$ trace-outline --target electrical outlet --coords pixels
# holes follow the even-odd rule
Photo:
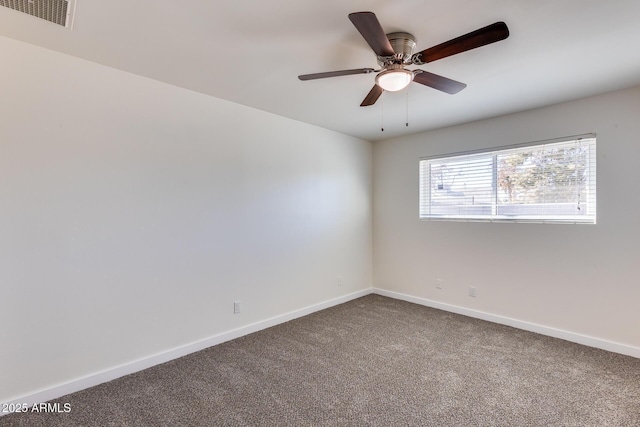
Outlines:
[[[241,301],[235,301],[234,304],[234,314],[237,314],[241,312]]]
[[[442,279],[438,279],[440,278],[436,279],[435,286],[438,289],[443,289],[443,284]]]
[[[476,288],[470,286],[468,289],[468,293],[470,297],[476,297]]]
[[[338,287],[342,287],[344,283],[344,280],[342,276],[338,276],[337,279],[337,285]]]

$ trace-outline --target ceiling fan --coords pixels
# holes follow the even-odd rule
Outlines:
[[[376,54],[378,63],[382,69],[365,68],[344,70],[301,75],[297,77],[302,81],[333,77],[360,74],[378,73],[375,79],[375,84],[363,101],[360,106],[369,106],[374,104],[384,91],[396,91],[404,89],[412,81],[431,87],[449,94],[455,94],[465,88],[466,84],[419,69],[409,70],[405,66],[424,64],[499,41],[505,39],[510,35],[507,25],[503,22],[497,22],[417,53],[412,53],[416,45],[414,36],[405,32],[397,32],[386,34],[374,13],[370,12],[356,12],[348,15],[350,20]]]

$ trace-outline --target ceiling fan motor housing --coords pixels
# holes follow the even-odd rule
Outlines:
[[[416,46],[416,42],[415,38],[412,34],[404,32],[393,32],[386,35],[393,49],[396,54],[394,58],[378,56],[378,63],[382,66],[388,65],[390,63],[410,63],[412,55]]]

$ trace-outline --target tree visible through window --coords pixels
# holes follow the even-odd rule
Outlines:
[[[596,174],[595,137],[591,136],[559,142],[521,146],[505,149],[437,158],[424,159],[420,161],[420,217],[424,219],[483,220],[595,223],[596,194],[595,180]]]

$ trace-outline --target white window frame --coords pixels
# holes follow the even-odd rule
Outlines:
[[[429,221],[433,220],[460,221],[497,222],[561,223],[566,224],[596,224],[596,133],[591,133],[549,140],[540,141],[444,155],[423,157],[419,159],[419,219]],[[579,206],[585,211],[579,215],[564,214],[499,214],[497,156],[528,149],[562,148],[572,143],[584,144],[589,148],[585,166],[588,170],[585,199],[580,201]],[[479,159],[492,157],[491,162],[492,171],[491,184],[492,188],[491,203],[483,203],[483,209],[492,213],[432,213],[432,203],[431,165],[440,163],[444,160],[459,161],[473,161],[475,156]]]

